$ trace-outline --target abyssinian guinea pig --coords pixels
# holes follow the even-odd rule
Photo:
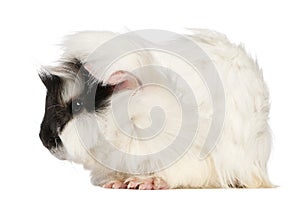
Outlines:
[[[95,185],[107,188],[146,189],[201,188],[249,188],[272,187],[267,171],[267,164],[271,147],[271,137],[268,123],[269,103],[269,94],[260,69],[256,61],[249,56],[242,46],[230,43],[224,35],[212,30],[189,30],[189,34],[181,35],[171,32],[159,30],[143,30],[120,34],[109,32],[86,31],[67,36],[62,44],[63,54],[56,65],[43,67],[39,75],[47,90],[45,112],[39,136],[44,146],[57,158],[81,164],[91,172],[91,181]]]

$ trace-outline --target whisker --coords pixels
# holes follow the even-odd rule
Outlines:
[[[51,121],[57,116],[61,116],[61,114],[63,114],[64,109],[59,109],[61,110],[56,111],[56,113],[54,114],[49,118],[49,122],[53,122]]]
[[[47,110],[51,109],[52,108],[59,107],[63,107],[63,105],[59,104],[54,104],[56,105],[52,105],[47,108]]]

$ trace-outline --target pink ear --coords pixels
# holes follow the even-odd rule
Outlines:
[[[140,85],[141,87],[141,82],[136,76],[129,72],[121,70],[114,72],[109,78],[107,82],[107,83],[112,85],[116,85],[116,88],[118,91],[127,90],[125,89],[130,90],[138,88]]]

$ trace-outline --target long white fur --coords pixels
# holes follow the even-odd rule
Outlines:
[[[205,51],[216,67],[224,86],[226,99],[226,115],[221,137],[214,149],[205,160],[199,160],[197,155],[202,146],[209,127],[212,108],[210,98],[204,83],[198,79],[189,68],[180,73],[192,86],[199,104],[199,113],[202,117],[198,135],[190,150],[178,161],[168,168],[152,175],[160,177],[166,181],[170,188],[184,187],[207,188],[216,188],[221,187],[226,188],[237,183],[249,187],[273,187],[268,178],[267,165],[271,147],[271,137],[268,124],[269,102],[268,90],[263,80],[262,73],[256,61],[251,58],[242,47],[230,43],[225,36],[219,33],[207,30],[190,30],[192,34],[186,36],[193,40]],[[106,168],[97,162],[90,154],[97,156],[97,152],[101,152],[101,142],[96,141],[99,134],[90,120],[94,118],[89,113],[83,112],[79,119],[83,121],[79,126],[74,120],[70,121],[60,135],[67,153],[67,159],[82,164],[91,171],[93,184],[100,185],[110,180],[123,179],[128,176]],[[114,124],[111,109],[96,114],[97,120],[107,139],[111,140],[114,145],[120,149],[130,153],[150,153],[159,150],[171,141],[180,123],[176,117],[180,114],[170,99],[165,98],[174,109],[169,115],[170,123],[162,136],[154,140],[152,145],[157,145],[149,148],[145,143],[128,139]],[[63,58],[79,58],[84,61],[99,45],[117,35],[116,33],[104,32],[80,32],[66,38],[63,44],[65,52]],[[126,67],[133,68],[151,63],[158,63],[165,66],[170,66],[179,71],[185,63],[177,58],[164,53],[150,52],[151,55],[131,54],[115,63],[112,68],[117,70]],[[132,110],[132,115],[135,119],[135,123],[148,125],[148,114],[142,109],[137,107]],[[66,78],[69,84],[65,86],[63,98],[66,102],[73,97],[72,80]],[[140,97],[136,100],[143,99],[144,106],[150,107],[154,100],[160,97],[146,98]],[[76,132],[78,127],[87,132],[83,137],[79,137]]]

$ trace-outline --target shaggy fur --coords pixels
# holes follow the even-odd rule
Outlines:
[[[177,161],[166,169],[147,175],[139,176],[144,178],[151,177],[159,178],[166,182],[169,188],[219,188],[242,187],[254,188],[263,187],[273,187],[268,178],[267,165],[271,147],[271,136],[268,124],[269,102],[268,90],[263,80],[262,73],[256,61],[247,54],[242,46],[237,46],[229,42],[224,35],[209,30],[191,30],[192,34],[186,36],[194,41],[204,50],[216,67],[222,81],[225,90],[226,112],[223,128],[220,138],[213,150],[204,160],[200,160],[197,155],[201,149],[211,122],[212,106],[209,94],[204,83],[195,76],[192,70],[188,68],[183,71],[181,67],[188,66],[184,61],[166,53],[152,51],[144,53],[133,53],[126,56],[113,63],[111,69],[101,82],[105,83],[113,71],[122,69],[128,71],[137,67],[153,63],[168,67],[170,66],[189,82],[194,92],[198,102],[201,121],[197,136],[190,149]],[[97,157],[97,152],[101,152],[101,143],[98,138],[100,131],[118,149],[134,154],[148,154],[162,149],[172,141],[180,125],[180,109],[176,108],[176,103],[163,92],[155,92],[155,89],[149,89],[150,99],[146,99],[143,94],[132,102],[131,113],[133,124],[144,126],[149,124],[148,109],[156,102],[167,108],[174,105],[166,113],[167,120],[165,129],[160,136],[148,142],[133,140],[126,136],[115,126],[112,111],[109,105],[103,110],[97,110],[93,113],[84,110],[77,115],[80,119],[80,123],[72,118],[58,134],[63,144],[63,149],[57,149],[57,152],[64,151],[61,155],[66,159],[81,164],[87,169],[91,170],[91,180],[93,184],[101,186],[112,181],[122,181],[133,176],[127,173],[120,173],[105,167],[95,160],[91,154]],[[81,32],[67,37],[63,43],[64,53],[62,57],[63,62],[56,67],[48,67],[43,70],[57,76],[64,81],[61,96],[62,104],[70,102],[84,91],[84,86],[82,79],[76,80],[76,65],[80,67],[84,64],[88,56],[101,44],[117,35],[116,33],[104,32]],[[85,131],[84,136],[77,136],[77,130]],[[96,117],[98,125],[92,120]],[[138,104],[142,99],[143,107]],[[114,160],[112,155],[106,158]]]

